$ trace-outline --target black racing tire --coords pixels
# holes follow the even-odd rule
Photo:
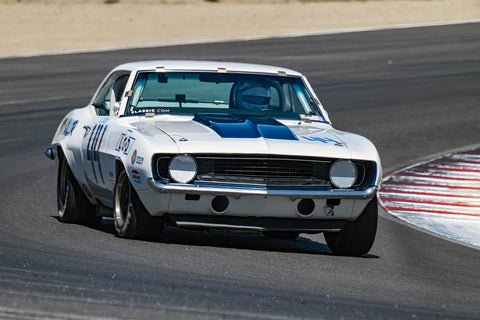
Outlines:
[[[264,237],[268,238],[279,239],[292,240],[296,239],[299,235],[300,234],[299,232],[289,231],[264,231],[263,233]]]
[[[352,256],[361,256],[367,253],[372,247],[376,235],[378,216],[378,203],[377,196],[369,202],[360,216],[354,221],[348,222],[344,228],[339,232],[324,232],[324,236],[328,246],[333,253],[337,255]]]
[[[124,169],[121,169],[117,176],[114,192],[114,220],[115,230],[118,236],[122,238],[132,238],[148,240],[159,240],[163,231],[165,223],[163,217],[155,217],[150,215],[145,208],[130,181]]]
[[[95,206],[90,203],[74,176],[63,154],[59,154],[59,164],[57,180],[57,198],[58,214],[60,221],[68,223],[76,223],[94,227],[96,227],[101,224],[102,217],[95,214],[96,210]]]

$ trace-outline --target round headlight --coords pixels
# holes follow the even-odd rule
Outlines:
[[[345,160],[338,160],[332,164],[330,168],[330,180],[333,185],[338,188],[347,188],[351,187],[354,183],[357,177],[357,170],[355,166],[351,161]]]
[[[168,169],[170,177],[176,182],[181,183],[188,183],[192,181],[195,177],[197,173],[197,164],[195,160],[192,156],[188,155],[178,155],[171,159]]]

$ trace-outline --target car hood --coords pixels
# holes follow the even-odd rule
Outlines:
[[[357,135],[336,130],[326,123],[301,121],[297,120],[283,120],[254,116],[203,114],[192,117],[157,117],[131,123],[137,130],[145,135],[154,143],[156,135],[167,135],[175,142],[180,153],[217,153],[240,154],[266,154],[323,157],[334,158],[376,160],[377,156],[375,148],[367,139]]]

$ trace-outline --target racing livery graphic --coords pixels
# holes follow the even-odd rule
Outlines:
[[[147,61],[120,65],[109,73],[87,106],[71,111],[61,123],[46,154],[58,162],[57,198],[59,216],[62,221],[89,224],[99,224],[103,216],[113,217],[117,236],[129,238],[157,238],[167,225],[193,229],[231,229],[263,233],[267,237],[294,239],[301,233],[323,233],[329,248],[337,255],[363,255],[369,251],[375,239],[377,223],[377,191],[381,176],[380,160],[374,145],[364,137],[334,129],[325,110],[304,76],[296,71],[273,66],[205,61]]]

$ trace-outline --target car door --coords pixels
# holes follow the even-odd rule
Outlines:
[[[92,106],[97,114],[92,118],[90,123],[84,126],[85,132],[82,144],[82,154],[84,166],[85,177],[89,188],[100,202],[106,206],[111,207],[113,199],[113,189],[115,181],[114,173],[115,167],[115,158],[111,152],[108,152],[107,146],[113,124],[117,116],[118,109],[121,101],[130,72],[126,71],[118,71],[111,74],[103,83],[93,101]]]

